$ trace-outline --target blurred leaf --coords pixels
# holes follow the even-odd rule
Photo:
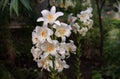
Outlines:
[[[19,0],[21,1],[17,0],[11,0],[10,5],[10,15],[11,17],[13,10],[17,15],[18,17],[19,13],[19,3],[21,2],[22,5],[28,10],[32,10],[30,5],[29,0]]]
[[[9,1],[10,0],[1,0],[0,5],[0,9],[3,11],[4,10],[6,6]]]
[[[26,8],[29,10],[31,10],[31,6],[30,5],[29,0],[20,0],[20,1],[24,6]]]
[[[10,16],[12,14],[12,10],[14,10],[18,17],[19,13],[18,12],[18,0],[11,0],[10,5]]]

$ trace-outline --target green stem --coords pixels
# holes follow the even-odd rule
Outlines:
[[[51,74],[51,79],[57,79],[57,73],[54,69]]]
[[[52,69],[51,75],[51,79],[57,79],[57,71],[55,69],[55,62],[54,64],[55,59],[56,58],[52,57],[53,68]]]
[[[80,65],[81,61],[80,59],[81,55],[81,43],[80,42],[81,38],[79,37],[77,38],[78,44],[76,57],[76,75],[77,79],[80,79],[81,77]]]

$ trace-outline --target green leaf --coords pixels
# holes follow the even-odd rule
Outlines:
[[[3,11],[7,4],[9,0],[1,0],[0,3],[0,9]]]
[[[18,0],[11,0],[10,5],[10,16],[12,14],[12,10],[14,10],[18,17],[19,13],[18,12]]]
[[[4,3],[4,0],[1,0],[0,3],[0,9],[1,9]]]
[[[23,6],[29,10],[31,10],[31,6],[30,5],[29,0],[20,0],[20,1],[23,5]]]

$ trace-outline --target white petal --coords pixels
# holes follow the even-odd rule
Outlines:
[[[59,53],[63,55],[65,55],[65,49],[61,48]]]
[[[39,39],[40,42],[43,43],[45,42],[45,39],[40,36]]]
[[[69,30],[66,32],[66,36],[69,37],[71,35],[71,31]]]
[[[75,42],[73,40],[69,40],[71,41],[69,42],[73,44]]]
[[[66,37],[62,37],[62,42],[65,42],[66,41]]]
[[[40,61],[38,62],[37,63],[38,67],[42,67],[41,61]]]
[[[60,22],[58,20],[54,22],[56,24],[60,26]]]
[[[37,22],[44,21],[43,17],[41,17],[37,19]]]
[[[61,16],[65,15],[61,12],[57,12],[55,15],[56,20],[59,16]]]
[[[46,19],[43,23],[43,26],[47,27],[48,25],[48,21]]]
[[[77,17],[80,18],[80,14],[77,14]]]
[[[69,65],[65,64],[64,67],[65,68],[69,68]]]
[[[69,30],[73,30],[72,29],[71,25],[67,26],[69,27]]]
[[[50,11],[52,14],[55,14],[56,10],[56,8],[57,7],[53,6]]]
[[[53,35],[53,31],[50,29],[48,29],[49,35]]]
[[[46,52],[45,51],[43,55],[41,55],[41,58],[45,58],[50,54]]]
[[[86,11],[89,13],[91,13],[93,11],[92,7],[88,7]]]
[[[48,10],[45,10],[41,11],[41,12],[44,18],[45,17],[50,13]]]
[[[40,26],[36,26],[35,31],[37,32],[40,28]]]
[[[48,36],[47,41],[50,43],[52,43],[52,39],[49,37]]]
[[[69,26],[67,24],[62,22],[61,25],[62,26]]]
[[[61,36],[57,30],[55,33],[55,36],[60,37]]]
[[[59,67],[58,72],[61,72],[63,70],[63,66],[62,68],[60,68]]]
[[[53,27],[54,28],[56,28],[58,26],[54,24]]]

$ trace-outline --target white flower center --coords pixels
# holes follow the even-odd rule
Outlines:
[[[58,65],[58,68],[62,68],[62,64],[60,62]]]
[[[65,28],[60,28],[58,31],[63,37],[66,33],[66,29]]]
[[[47,67],[49,62],[50,62],[50,59],[48,57],[46,58],[45,59],[41,61],[41,63],[45,69]]]
[[[81,17],[81,18],[85,20],[87,18],[86,14],[82,14]]]
[[[53,44],[49,44],[48,46],[47,44],[46,51],[49,52],[53,52],[54,50],[55,49]]]
[[[47,19],[50,21],[52,21],[54,18],[53,14],[48,14]]]

